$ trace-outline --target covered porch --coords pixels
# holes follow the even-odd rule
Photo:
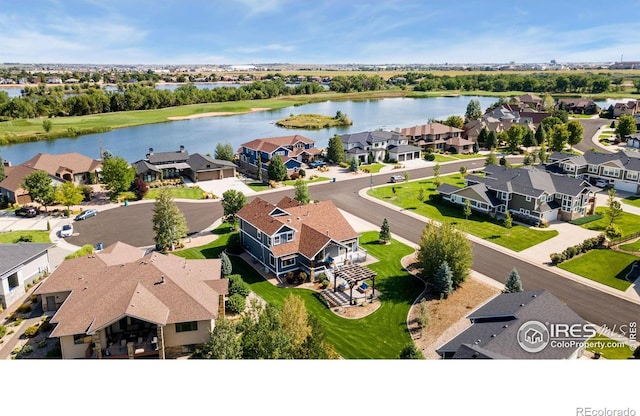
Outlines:
[[[365,302],[368,298],[371,302],[375,296],[375,278],[377,274],[368,268],[358,264],[349,264],[337,268],[332,272],[333,278],[333,293],[340,291],[346,293],[348,289],[348,305],[354,305],[354,288],[357,293],[361,294]],[[371,280],[371,286],[365,281]]]
[[[162,356],[161,352],[163,333],[163,329],[155,324],[131,317],[125,317],[108,326],[94,335],[94,343],[90,344],[87,358],[108,359],[124,359],[144,357],[157,357]]]

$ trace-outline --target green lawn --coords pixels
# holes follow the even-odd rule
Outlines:
[[[324,177],[320,176],[311,180],[304,179],[307,184],[325,181],[328,181],[329,179],[328,177]],[[288,181],[283,181],[282,184],[289,186],[294,186],[296,181],[297,180],[286,180]]]
[[[557,266],[562,269],[587,278],[620,290],[625,291],[632,283],[627,281],[626,282],[625,277],[630,270],[634,261],[640,260],[640,258],[629,254],[607,249],[600,249],[590,251],[572,259],[562,263]]]
[[[49,235],[49,231],[28,231],[24,230],[22,231],[16,231],[4,232],[0,233],[0,243],[13,243],[22,236],[30,236],[33,242],[50,243]]]
[[[235,273],[239,273],[255,293],[271,304],[280,306],[288,293],[294,293],[304,300],[308,311],[316,317],[325,331],[327,341],[333,344],[336,350],[342,357],[351,359],[364,358],[389,359],[396,358],[403,347],[411,342],[406,323],[407,314],[412,303],[422,290],[424,285],[419,280],[402,270],[399,259],[412,252],[412,248],[393,240],[390,245],[382,246],[378,244],[378,231],[364,233],[360,239],[361,245],[380,262],[367,266],[378,273],[376,280],[376,289],[381,291],[381,307],[369,316],[359,319],[348,319],[338,316],[329,309],[322,298],[314,291],[302,289],[279,288],[266,281],[245,262],[237,257],[231,256]],[[206,246],[182,251],[175,254],[188,258],[216,258],[224,247],[229,235],[223,233],[220,238]]]
[[[459,228],[468,233],[518,252],[559,235],[556,230],[544,230],[532,227],[514,225],[510,230],[503,227],[501,223],[486,216],[474,213],[466,220],[462,212],[462,207],[458,207],[445,203],[437,203],[430,200],[428,195],[437,194],[434,180],[421,180],[376,188],[367,192],[372,196],[439,222],[454,222]],[[460,174],[440,176],[440,181],[456,186],[464,186],[464,179]],[[425,197],[423,202],[417,200],[419,189],[423,189]]]
[[[634,349],[629,346],[614,346],[617,341],[598,333],[592,338],[588,340],[587,348],[586,349],[594,353],[599,352],[604,359],[628,359],[632,357]],[[602,345],[594,345],[599,342],[606,343]],[[605,344],[609,343],[609,345]]]
[[[620,228],[623,237],[635,234],[636,233],[640,233],[640,216],[626,212],[623,212],[621,216],[615,220],[614,224]],[[596,213],[604,215],[601,219],[581,225],[584,228],[600,232],[604,232],[609,222],[609,220],[605,214],[607,208],[602,206],[596,208]]]
[[[361,171],[365,171],[367,173],[379,173],[382,168],[387,165],[379,163],[374,163],[376,164],[361,165],[360,168]]]
[[[204,192],[201,188],[197,187],[169,187],[170,192],[173,198],[184,199],[194,199],[198,200],[204,198]],[[145,195],[144,199],[156,199],[158,193],[160,188],[156,188],[152,189],[149,189],[148,193]]]
[[[623,200],[621,201],[626,204],[631,205],[635,207],[640,207],[640,196],[630,196],[626,198],[621,199]]]
[[[247,186],[256,192],[259,192],[267,190],[272,189],[268,184],[261,182],[251,182],[253,183],[248,183]]]
[[[639,239],[634,242],[620,245],[619,248],[625,251],[634,252],[640,252],[640,239]]]

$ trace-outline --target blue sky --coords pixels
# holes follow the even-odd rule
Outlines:
[[[369,1],[347,0],[126,0],[0,0],[0,62],[47,63],[179,64],[330,63],[340,64],[433,63],[546,62],[555,59],[559,62],[604,62],[624,60],[640,60],[640,25],[637,20],[640,0],[626,0],[609,9],[603,1],[527,0],[522,1],[406,0]]]

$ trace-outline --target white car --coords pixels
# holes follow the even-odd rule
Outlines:
[[[595,186],[603,188],[605,188],[609,186],[609,182],[605,180],[601,179],[600,179],[595,182]]]
[[[64,224],[60,232],[60,237],[63,238],[69,237],[73,235],[73,225],[71,224],[66,224],[65,226]]]
[[[400,175],[393,175],[395,176],[391,176],[390,181],[391,183],[395,183],[402,182],[405,180],[405,177]]]

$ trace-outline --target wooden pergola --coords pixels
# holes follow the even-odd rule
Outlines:
[[[372,293],[375,293],[375,277],[377,274],[371,270],[359,264],[354,263],[345,265],[338,268],[334,271],[334,294],[337,289],[337,282],[338,278],[345,280],[349,288],[349,304],[352,304],[353,300],[352,292],[354,287],[360,282],[368,279],[372,279]]]

